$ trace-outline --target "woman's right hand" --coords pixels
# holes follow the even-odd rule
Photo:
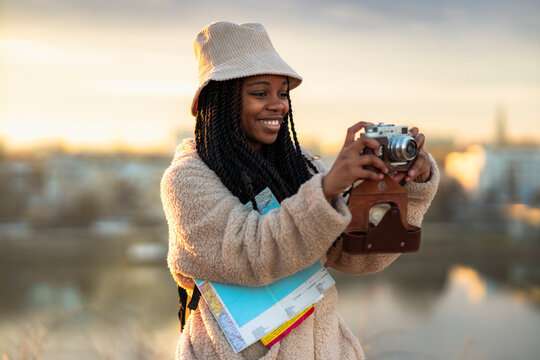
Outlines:
[[[359,122],[348,129],[344,144],[330,170],[323,178],[322,183],[323,191],[326,198],[330,201],[343,192],[356,181],[360,179],[380,180],[384,175],[373,170],[377,169],[384,173],[388,173],[388,169],[384,162],[374,154],[362,154],[365,146],[376,152],[380,145],[378,141],[362,136],[355,140],[356,133],[367,126],[373,124],[368,122]],[[370,166],[372,169],[366,168]]]

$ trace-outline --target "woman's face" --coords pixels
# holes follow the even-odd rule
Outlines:
[[[287,82],[285,76],[277,75],[258,75],[245,78],[242,85],[242,102],[241,127],[247,137],[249,143],[255,151],[260,151],[263,144],[271,144],[276,141],[282,120],[289,110],[287,95]]]

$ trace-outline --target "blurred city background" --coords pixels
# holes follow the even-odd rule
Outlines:
[[[5,0],[0,3],[0,352],[4,359],[172,359],[178,334],[176,287],[166,268],[167,228],[159,196],[159,182],[180,140],[193,135],[194,120],[188,110],[197,82],[197,67],[191,42],[201,27],[215,20],[263,23],[280,55],[305,79],[291,94],[295,122],[301,143],[331,166],[349,126],[360,120],[418,126],[426,136],[426,148],[435,156],[442,173],[439,191],[423,223],[423,240],[420,252],[404,255],[382,273],[356,277],[335,273],[340,293],[339,310],[372,359],[535,359],[539,358],[540,306],[540,58],[540,3],[533,1],[426,2],[420,1],[311,2],[295,0],[286,4],[204,1],[194,3],[164,0],[100,1]]]

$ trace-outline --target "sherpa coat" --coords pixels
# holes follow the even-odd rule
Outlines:
[[[322,190],[322,176],[328,171],[320,160],[313,161],[320,171],[302,185],[296,194],[282,201],[281,207],[263,215],[248,209],[224,186],[220,179],[199,157],[193,139],[186,139],[178,147],[171,165],[164,172],[161,183],[161,196],[169,230],[168,266],[176,282],[184,287],[193,288],[193,278],[250,286],[262,286],[299,271],[319,260],[327,266],[347,273],[362,274],[380,271],[395,261],[399,254],[350,255],[342,253],[340,240],[335,247],[331,245],[346,228],[352,217],[344,200],[340,197],[333,207],[326,199]],[[259,341],[239,353],[234,353],[204,301],[200,301],[197,310],[192,312],[178,341],[176,359],[220,359],[224,360],[247,359],[330,359],[364,359],[365,355],[358,339],[354,336],[336,310],[337,292],[335,286],[327,291],[323,299],[315,305],[314,314],[309,317],[280,342],[268,350]],[[419,227],[435,193],[440,179],[438,168],[430,155],[432,163],[432,177],[428,183],[411,183],[406,185],[409,195],[408,222]]]

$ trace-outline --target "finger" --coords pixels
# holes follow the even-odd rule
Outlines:
[[[417,144],[417,149],[422,149],[425,143],[425,137],[421,132],[414,137]]]
[[[414,137],[419,133],[419,129],[416,127],[412,127],[409,131],[410,135]]]
[[[363,168],[359,168],[354,174],[354,175],[358,181],[358,179],[373,180],[379,180],[383,179],[384,175],[380,173]]]
[[[420,174],[425,172],[428,164],[428,160],[427,159],[423,153],[419,153],[421,154],[418,156],[413,164],[407,173],[406,181],[411,181],[415,179]]]
[[[369,125],[373,125],[372,123],[368,122],[361,121],[357,123],[348,128],[347,133],[344,144],[345,147],[355,141],[355,136],[357,132]]]
[[[361,137],[353,142],[351,146],[352,146],[352,150],[359,154],[361,154],[365,147],[367,147],[371,149],[375,152],[377,151],[380,146],[380,144],[377,140],[363,136],[361,136]]]
[[[378,157],[374,155],[362,155],[358,163],[362,166],[372,166],[378,169],[382,172],[387,174],[389,170],[384,162]]]
[[[423,171],[424,161],[422,158],[417,158],[417,159],[411,168],[408,170],[407,175],[405,180],[407,181],[411,181],[413,180]]]
[[[431,170],[429,167],[426,171],[422,172],[416,176],[416,181],[422,182],[426,182],[429,177],[430,177]]]

